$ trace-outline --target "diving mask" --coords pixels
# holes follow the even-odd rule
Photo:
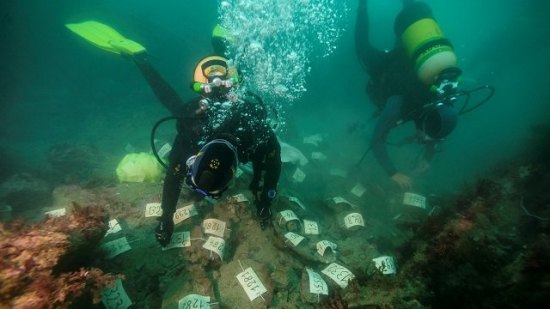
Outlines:
[[[214,77],[211,82],[207,83],[195,82],[193,84],[193,90],[197,93],[204,93],[208,94],[210,93],[215,89],[219,88],[223,89],[224,88],[228,89],[232,87],[238,82],[237,78],[222,79],[221,77]]]

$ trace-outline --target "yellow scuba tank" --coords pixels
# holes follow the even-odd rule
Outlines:
[[[427,85],[432,85],[436,80],[441,72],[446,69],[456,67],[457,63],[457,57],[449,40],[445,38],[430,9],[425,3],[419,2],[414,2],[402,10],[396,18],[394,30],[397,36],[401,38],[402,43],[408,56],[413,60],[416,73],[419,79]]]

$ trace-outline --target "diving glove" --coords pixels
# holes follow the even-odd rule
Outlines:
[[[163,248],[164,247],[169,244],[173,233],[174,225],[173,221],[171,220],[161,220],[155,230],[155,235],[156,239],[160,244]]]
[[[265,201],[256,202],[257,213],[257,217],[258,217],[261,229],[264,230],[269,224],[272,216],[272,212],[270,207],[270,203],[264,200]]]

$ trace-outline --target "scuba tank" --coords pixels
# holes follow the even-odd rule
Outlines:
[[[407,54],[413,62],[416,73],[419,79],[425,84],[429,86],[433,85],[442,71],[456,67],[457,63],[457,57],[449,40],[445,38],[430,9],[425,3],[419,2],[414,2],[403,9],[396,18],[394,28],[396,34],[400,39]]]

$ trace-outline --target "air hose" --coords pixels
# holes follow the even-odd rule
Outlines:
[[[495,92],[495,88],[489,85],[485,85],[468,91],[462,91],[457,94],[457,98],[459,96],[467,95],[466,100],[459,112],[459,115],[462,115],[466,113],[470,112],[479,107],[485,103],[492,98]],[[475,93],[484,90],[488,90],[489,92],[487,96],[475,105],[473,107],[467,108],[468,107],[472,92],[473,93]]]
[[[458,114],[462,115],[472,111],[478,108],[492,98],[495,92],[495,88],[489,85],[485,85],[469,90],[460,91],[452,96],[445,97],[441,102],[445,102],[452,98],[457,98],[462,96],[466,96],[466,99]],[[483,90],[487,90],[489,91],[488,95],[475,105],[469,108],[468,107],[472,93],[475,93]],[[357,166],[359,166],[367,155],[372,149],[372,142],[369,147],[363,154],[359,161],[358,160]]]
[[[161,159],[156,148],[155,141],[155,137],[157,128],[163,123],[170,120],[176,120],[180,118],[173,116],[168,116],[160,119],[155,123],[151,130],[150,141],[151,147],[153,154],[159,163],[166,169],[168,169],[168,167],[165,162]]]

